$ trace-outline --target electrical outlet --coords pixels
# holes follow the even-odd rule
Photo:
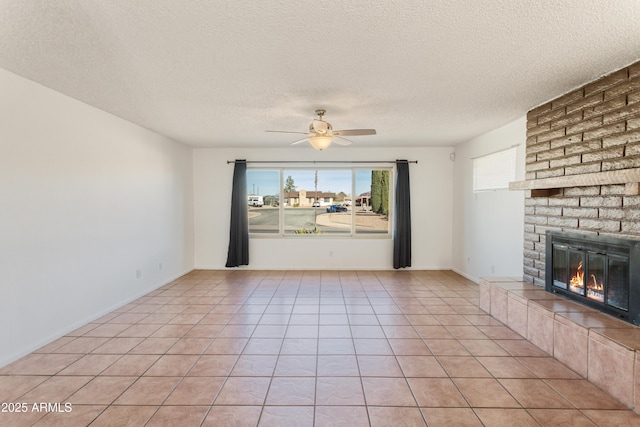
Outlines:
[[[159,271],[162,271],[163,267],[163,263],[161,261],[159,264]]]
[[[139,269],[137,269],[136,272],[136,278],[139,279],[140,279],[142,275],[142,271]]]

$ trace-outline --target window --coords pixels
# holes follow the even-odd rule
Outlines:
[[[383,237],[390,237],[391,197],[391,168],[280,168],[265,169],[249,168],[247,172],[249,228],[250,235],[281,236],[359,236],[372,235]]]
[[[356,210],[355,221],[355,233],[362,234],[389,233],[389,210],[390,200],[389,198],[390,178],[389,170],[370,169],[368,170],[358,170],[355,172],[356,178],[356,197],[355,206]]]
[[[278,209],[280,197],[280,170],[255,170],[247,169],[247,186],[249,217],[249,233],[259,233],[276,234],[280,232],[279,227],[279,216]],[[262,204],[253,202],[255,200],[261,200]]]
[[[505,150],[473,159],[473,191],[476,192],[508,189],[510,182],[516,180],[516,147]]]

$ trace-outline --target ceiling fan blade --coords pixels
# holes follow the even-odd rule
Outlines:
[[[290,143],[290,145],[296,145],[301,143],[304,142],[308,141],[308,138],[306,137],[304,138],[299,140],[293,141],[295,142]]]
[[[334,133],[333,138],[333,142],[339,145],[347,146],[352,144],[352,141],[349,140],[345,138],[338,136],[337,137]]]
[[[288,133],[299,134],[303,134],[307,135],[309,133],[307,132],[289,131],[271,130],[267,130],[264,132],[282,133]]]
[[[375,135],[377,130],[373,129],[351,129],[349,130],[336,130],[332,131],[333,136],[334,135],[341,136],[354,136],[371,135]]]

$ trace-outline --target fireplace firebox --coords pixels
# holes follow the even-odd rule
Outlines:
[[[545,278],[546,290],[563,296],[622,319],[636,325],[640,325],[640,241],[611,237],[551,231],[546,232],[546,265]]]

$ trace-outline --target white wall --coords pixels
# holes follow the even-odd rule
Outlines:
[[[449,159],[452,148],[423,148],[363,149],[347,147],[332,147],[322,153],[305,146],[297,148],[236,150],[232,149],[194,149],[195,268],[214,269],[224,268],[227,256],[233,165],[227,165],[226,161],[238,159],[257,160],[377,160],[386,161],[398,159],[417,160],[418,164],[410,164],[410,174],[412,217],[412,269],[451,269],[452,197],[453,162]],[[250,240],[250,264],[247,269],[392,269],[393,244],[391,239],[303,238],[297,236],[286,238],[254,238]]]
[[[523,265],[524,209],[524,192],[504,190],[489,192],[473,193],[473,158],[493,153],[517,145],[517,180],[524,180],[524,164],[526,133],[526,118],[521,118],[502,127],[463,143],[455,147],[453,222],[453,270],[475,281],[482,277],[497,276],[522,277]]]
[[[193,201],[191,149],[111,115],[0,69],[0,326],[0,367],[53,339],[169,281],[193,268]]]

